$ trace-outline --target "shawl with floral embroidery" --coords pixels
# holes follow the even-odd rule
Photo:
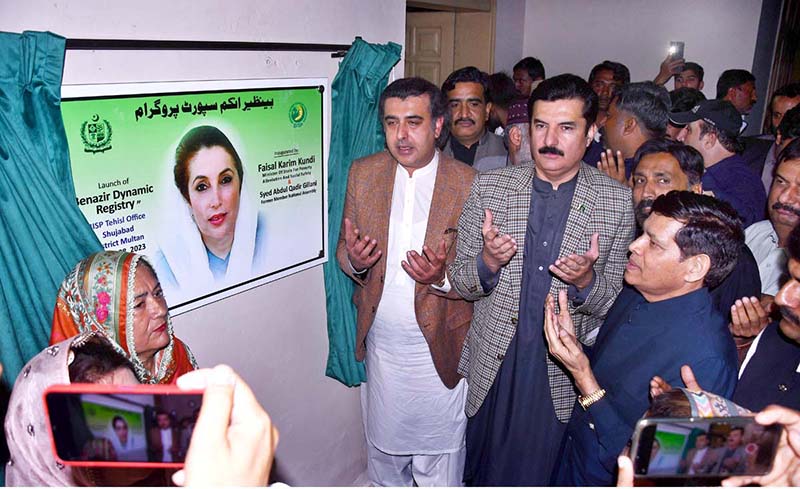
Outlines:
[[[141,383],[173,383],[182,374],[197,368],[196,362],[189,348],[174,336],[171,321],[167,315],[167,328],[170,339],[169,344],[155,355],[155,372],[150,372],[141,361],[135,349],[133,322],[134,281],[137,268],[144,257],[136,254],[118,251],[103,251],[89,256],[78,263],[63,281],[58,294],[51,333],[50,343],[54,344],[85,331],[100,331],[110,339],[115,349],[129,358]]]

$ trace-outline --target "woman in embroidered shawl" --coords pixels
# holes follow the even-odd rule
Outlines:
[[[4,426],[9,449],[10,459],[6,466],[5,481],[6,486],[71,486],[148,485],[163,486],[168,484],[170,472],[164,470],[142,469],[118,469],[76,468],[59,463],[53,453],[48,425],[44,411],[43,394],[46,388],[56,384],[89,383],[130,385],[138,383],[129,361],[116,351],[109,339],[99,332],[87,332],[48,347],[28,362],[19,375],[12,390]],[[109,441],[102,438],[93,438],[87,443],[87,447],[113,449]]]
[[[174,336],[163,292],[153,269],[142,255],[118,251],[103,251],[81,260],[67,276],[61,286],[58,294],[50,339],[50,343],[54,344],[82,332],[91,331],[101,331],[110,339],[116,350],[125,355],[133,364],[135,373],[141,383],[172,384],[182,374],[197,368],[196,362],[189,348]]]

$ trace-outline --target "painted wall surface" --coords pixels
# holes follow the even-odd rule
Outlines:
[[[526,0],[497,0],[496,5],[495,30],[496,36],[495,43],[494,64],[495,72],[505,71],[508,75],[513,76],[513,66],[520,60],[529,54],[523,52],[525,33],[525,14]]]
[[[277,479],[292,485],[348,485],[359,482],[367,464],[358,389],[350,389],[324,376],[327,353],[325,298],[322,268],[317,267],[174,318],[176,333],[191,347],[203,367],[223,362],[230,364],[248,381],[280,430],[280,445],[276,458]],[[69,38],[93,38],[292,42],[350,44],[356,36],[375,43],[404,43],[405,0],[291,0],[238,0],[230,3],[211,0],[141,0],[137,2],[108,2],[97,0],[1,0],[0,5],[0,31],[48,30]],[[339,62],[327,53],[208,52],[70,52],[66,55],[64,84],[281,77],[327,77],[331,82],[337,71]],[[327,156],[330,121],[326,120],[325,151]],[[394,77],[402,76],[402,63],[397,64]]]
[[[736,68],[751,70],[761,9],[761,0],[675,0],[668,2],[653,0],[526,0],[525,17],[524,53],[542,59],[548,76],[568,72],[587,78],[592,67],[605,59],[622,62],[630,68],[632,81],[652,80],[656,76],[670,41],[684,41],[686,60],[699,62],[705,69],[705,95],[712,99],[715,95],[716,80],[725,69]],[[673,89],[672,82],[668,82],[667,89]]]

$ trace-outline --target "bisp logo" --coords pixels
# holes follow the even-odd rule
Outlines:
[[[307,108],[303,103],[297,102],[290,107],[289,113],[289,117],[292,123],[295,128],[302,126],[307,117]]]
[[[106,119],[101,119],[98,114],[94,114],[91,119],[83,122],[80,130],[81,136],[84,146],[84,151],[91,153],[101,153],[111,149],[112,129],[110,124]]]

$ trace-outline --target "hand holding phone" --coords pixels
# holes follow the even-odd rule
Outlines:
[[[178,379],[178,386],[183,389],[205,389],[203,404],[195,429],[184,469],[173,475],[173,480],[177,485],[236,486],[263,486],[267,483],[278,439],[278,433],[269,416],[258,402],[249,386],[229,367],[221,365],[211,369],[201,369],[186,374]]]
[[[765,425],[781,424],[784,428],[780,436],[780,440],[771,470],[767,474],[759,476],[748,475],[731,477],[722,482],[723,486],[742,486],[755,484],[763,486],[800,486],[800,413],[781,406],[771,405],[756,415],[755,420],[759,423]]]
[[[771,469],[781,436],[782,426],[774,424],[767,426],[757,423],[755,417],[725,417],[721,418],[649,418],[640,420],[634,433],[631,453],[634,465],[634,476],[640,478],[693,478],[712,477],[721,478],[733,475],[746,475],[755,476],[767,474]]]
[[[57,460],[64,465],[91,467],[134,467],[151,468],[182,467],[197,413],[202,401],[203,391],[182,391],[175,386],[158,385],[71,384],[50,386],[44,393],[45,414],[48,419],[53,447]]]

